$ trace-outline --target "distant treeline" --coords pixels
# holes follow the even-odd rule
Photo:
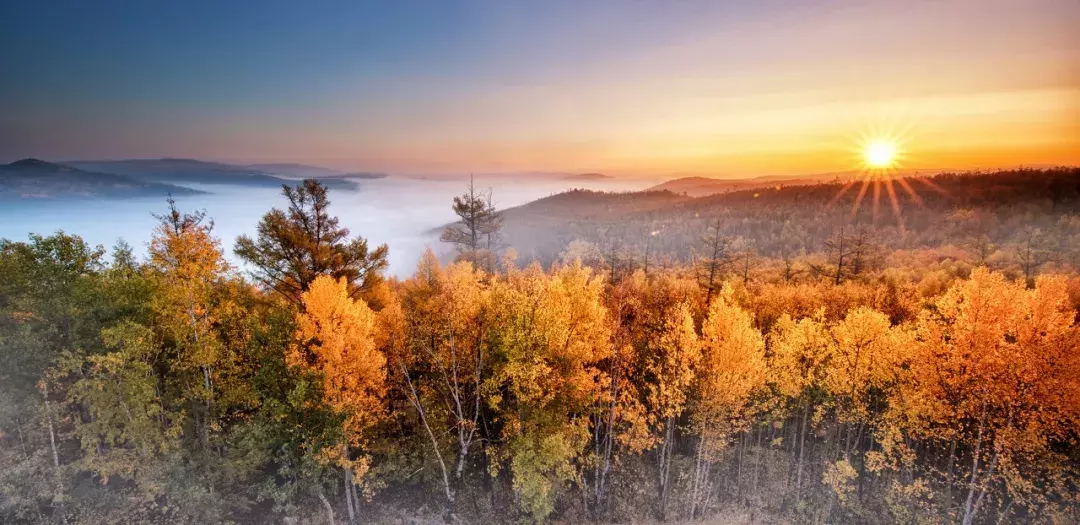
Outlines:
[[[701,254],[701,234],[718,222],[723,236],[749,246],[756,255],[782,259],[827,252],[827,242],[843,228],[868,232],[885,251],[982,244],[1002,267],[1014,266],[1015,246],[1031,241],[1041,249],[1054,252],[1053,258],[1077,264],[1077,216],[1080,212],[1080,168],[1061,168],[1044,170],[1015,170],[984,173],[942,174],[933,177],[785,186],[731,192],[696,198],[665,192],[610,193],[578,190],[542,199],[504,212],[503,239],[518,252],[521,261],[539,260],[545,266],[557,261],[568,245],[578,240],[576,255],[616,252],[627,268],[644,267],[646,251],[655,264],[688,264]]]

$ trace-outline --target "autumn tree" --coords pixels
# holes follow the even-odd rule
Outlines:
[[[290,352],[288,360],[293,366],[314,374],[321,380],[325,403],[344,417],[341,429],[342,439],[339,446],[318,451],[322,460],[343,468],[346,478],[346,505],[352,522],[360,510],[355,486],[369,470],[369,459],[363,453],[365,431],[379,419],[382,411],[381,398],[385,395],[386,359],[375,345],[375,315],[363,301],[351,298],[347,279],[322,275],[316,278],[301,296],[303,310],[297,314],[296,342]],[[319,497],[325,501],[325,496],[320,492]]]
[[[920,317],[910,372],[892,401],[893,426],[882,437],[883,450],[906,468],[915,470],[909,439],[917,439],[940,453],[945,465],[926,464],[917,470],[927,481],[944,484],[948,494],[959,494],[958,513],[949,517],[968,525],[978,520],[989,500],[1009,498],[1011,504],[1000,506],[999,521],[1007,518],[1008,507],[1014,505],[1051,515],[1056,513],[1056,495],[1075,490],[1061,477],[1067,464],[1058,447],[1065,442],[1074,444],[1080,423],[1080,357],[1075,350],[1080,346],[1080,330],[1068,305],[1065,279],[1058,277],[1039,277],[1034,289],[1026,289],[1023,283],[1010,283],[1000,274],[977,268],[969,279],[955,284]]]
[[[991,256],[998,249],[992,234],[996,224],[996,219],[992,214],[969,208],[961,208],[953,211],[945,218],[949,236],[958,242],[968,251],[974,263],[979,266],[987,265]]]
[[[648,316],[645,296],[649,287],[645,272],[641,270],[611,288],[605,299],[612,336],[610,355],[598,363],[598,369],[606,385],[602,384],[592,415],[592,450],[590,460],[593,468],[590,480],[594,519],[602,519],[609,510],[609,495],[610,481],[617,462],[627,456],[636,456],[650,447],[652,440],[642,396],[642,352],[638,352],[642,341],[642,329]]]
[[[213,223],[206,220],[204,212],[181,213],[170,198],[168,213],[156,216],[160,222],[150,242],[148,266],[156,286],[152,307],[157,322],[179,351],[180,358],[174,361],[172,368],[177,372],[197,371],[199,377],[197,385],[189,385],[194,399],[203,403],[203,410],[195,416],[200,441],[207,446],[216,415],[214,411],[215,381],[218,366],[225,358],[226,351],[214,327],[218,323],[215,293],[215,288],[229,268],[223,257],[219,242],[212,234]]]
[[[690,500],[690,516],[695,519],[708,509],[712,498],[713,465],[718,461],[732,435],[744,429],[750,421],[748,408],[751,396],[766,383],[765,371],[764,338],[753,325],[753,316],[733,303],[731,287],[725,287],[711,304],[702,328],[701,359],[697,366],[696,381],[697,385],[692,414],[693,427],[698,441],[696,449]]]
[[[258,235],[254,240],[243,234],[236,241],[235,252],[238,257],[254,267],[253,277],[265,288],[276,292],[296,304],[300,304],[302,295],[317,277],[324,275],[345,280],[350,298],[371,300],[375,290],[382,281],[382,273],[387,265],[388,248],[384,244],[370,250],[367,240],[359,236],[351,238],[349,229],[341,226],[337,217],[330,215],[327,189],[316,180],[308,179],[294,187],[284,185],[282,192],[288,201],[287,210],[273,209],[264,215],[257,228]]]
[[[577,461],[585,452],[589,439],[589,420],[586,416],[596,404],[606,381],[597,365],[610,355],[610,335],[606,311],[602,302],[603,279],[592,276],[591,269],[574,264],[555,270],[549,278],[537,265],[510,271],[492,292],[493,309],[499,313],[497,333],[493,334],[498,342],[500,358],[493,380],[499,385],[498,394],[493,394],[491,404],[501,420],[513,490],[523,510],[533,519],[542,520],[554,510],[555,497],[559,488],[580,475]]]
[[[420,425],[430,444],[441,475],[448,519],[452,510],[468,458],[480,436],[481,414],[491,361],[489,336],[491,329],[490,292],[481,281],[481,274],[465,261],[443,269],[434,254],[429,251],[422,258],[414,278],[404,283],[399,306],[401,330],[401,348],[390,365],[406,398],[416,411]]]
[[[654,429],[658,466],[658,513],[661,520],[666,519],[671,490],[671,474],[676,435],[676,422],[686,409],[695,376],[695,371],[701,356],[700,346],[689,304],[683,302],[664,314],[662,325],[650,343],[650,353],[645,360],[645,375],[649,381],[646,387],[646,402],[651,425]]]
[[[807,435],[813,422],[810,417],[812,409],[823,404],[827,395],[825,384],[835,345],[825,320],[825,310],[821,307],[813,316],[795,320],[787,313],[783,314],[773,327],[768,339],[770,351],[768,362],[768,377],[773,387],[792,407],[797,415],[796,427],[797,433],[791,445],[796,464],[794,476],[796,505],[801,501],[803,491],[805,466],[807,453]]]
[[[1026,281],[1034,284],[1034,280],[1041,267],[1052,260],[1057,255],[1053,249],[1049,234],[1042,229],[1031,225],[1027,225],[1017,232],[1014,245],[1014,251]]]

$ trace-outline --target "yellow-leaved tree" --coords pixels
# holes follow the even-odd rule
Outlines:
[[[493,308],[499,315],[497,333],[501,361],[492,379],[497,385],[489,399],[503,427],[503,438],[507,440],[513,490],[523,510],[534,520],[542,520],[554,510],[555,498],[563,484],[580,476],[576,460],[583,455],[589,439],[589,414],[604,389],[607,381],[596,365],[610,356],[610,328],[602,301],[603,279],[592,275],[592,270],[575,263],[555,270],[549,278],[536,264],[522,271],[510,269],[493,291]]]
[[[209,448],[211,434],[220,426],[217,421],[218,411],[213,402],[221,393],[216,380],[226,372],[222,370],[230,361],[228,351],[215,329],[219,322],[219,316],[229,299],[217,293],[229,268],[222,254],[219,240],[212,236],[213,225],[202,212],[189,214],[181,213],[170,198],[169,213],[157,216],[160,222],[150,240],[148,268],[155,290],[151,303],[156,325],[161,329],[169,345],[174,347],[179,357],[171,363],[170,378],[181,383],[180,388],[193,404],[191,408],[199,440],[204,448]]]
[[[763,335],[753,324],[753,315],[733,303],[731,286],[725,285],[711,303],[702,329],[701,356],[696,375],[697,395],[693,405],[692,424],[698,439],[691,490],[690,515],[696,517],[707,509],[712,497],[712,467],[727,446],[732,435],[745,429],[749,422],[748,409],[752,395],[765,385],[766,373]]]
[[[1009,500],[1008,505],[1025,507],[1030,514],[1062,518],[1058,505],[1066,505],[1076,492],[1064,473],[1068,460],[1059,447],[1067,443],[1075,444],[1080,428],[1080,335],[1068,297],[1066,278],[1059,276],[1038,278],[1034,289],[1027,289],[1023,282],[1010,282],[1001,274],[977,267],[969,279],[957,282],[920,317],[910,373],[890,401],[890,425],[880,438],[884,453],[896,466],[919,472],[921,481],[943,485],[951,515],[966,525],[974,523],[988,499]],[[920,462],[911,441],[917,441],[930,457]],[[954,494],[961,498],[954,506]]]
[[[401,350],[393,353],[391,367],[401,391],[416,412],[419,425],[429,442],[442,481],[447,514],[452,512],[456,495],[469,456],[479,438],[483,393],[491,363],[489,338],[491,330],[490,293],[483,281],[484,273],[468,261],[457,262],[444,269],[432,252],[428,251],[421,259],[415,277],[403,283],[399,302],[384,308],[383,319],[395,319],[401,333]]]
[[[296,341],[288,356],[289,364],[312,373],[320,379],[324,402],[342,416],[342,437],[339,446],[319,451],[320,460],[344,468],[346,479],[346,505],[352,521],[358,512],[359,503],[354,487],[369,469],[369,459],[364,453],[365,430],[371,427],[382,415],[382,401],[386,387],[386,357],[377,349],[375,333],[375,315],[363,300],[350,298],[347,281],[319,275],[301,296],[303,309],[296,317]],[[332,509],[320,491],[320,496],[332,516]]]
[[[911,332],[900,326],[893,326],[888,315],[868,307],[861,306],[849,311],[845,317],[831,329],[834,344],[831,358],[828,362],[824,386],[836,403],[837,427],[837,445],[843,456],[825,469],[824,481],[831,487],[840,503],[847,503],[849,494],[864,482],[865,462],[860,452],[867,448],[861,445],[878,428],[888,394],[899,382],[911,343]]]
[[[798,429],[796,460],[795,487],[796,502],[801,501],[805,465],[807,432],[814,422],[809,416],[812,408],[821,404],[827,395],[824,388],[829,362],[834,351],[835,343],[825,322],[825,308],[820,308],[813,316],[795,320],[788,314],[781,315],[769,335],[770,356],[768,362],[768,372],[769,380],[776,392],[799,414]]]
[[[699,342],[689,304],[682,301],[665,313],[659,330],[654,336],[650,344],[650,352],[645,361],[644,372],[649,381],[646,391],[646,401],[649,408],[650,423],[656,433],[656,446],[658,454],[659,479],[659,513],[661,520],[665,519],[671,491],[671,475],[672,461],[675,445],[676,420],[685,412],[695,376],[695,370],[701,355]]]

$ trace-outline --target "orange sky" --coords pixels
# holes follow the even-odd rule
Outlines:
[[[971,168],[1029,164],[1080,164],[1080,3],[1075,0],[915,0],[908,2],[856,0],[775,0],[716,2],[496,2],[462,0],[388,14],[386,9],[341,13],[295,8],[297,12],[255,11],[263,26],[250,26],[252,13],[209,13],[215,3],[160,18],[160,28],[141,19],[106,27],[81,18],[53,22],[65,38],[96,44],[59,49],[53,58],[29,43],[44,41],[27,33],[24,61],[4,69],[30,71],[0,95],[16,102],[0,129],[0,157],[84,158],[173,156],[248,162],[306,162],[348,169],[422,174],[478,172],[593,171],[632,175],[695,174],[725,176],[824,172],[859,168],[854,146],[867,133],[899,139],[907,166],[917,168]],[[46,72],[63,70],[62,60],[82,65],[79,83]],[[19,44],[17,27],[7,37]]]

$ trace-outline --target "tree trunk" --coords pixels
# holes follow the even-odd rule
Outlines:
[[[659,517],[660,521],[666,521],[667,513],[667,508],[670,492],[670,465],[672,453],[675,417],[670,417],[667,422],[664,441],[661,448],[660,475],[660,502]]]
[[[344,470],[345,472],[344,483],[346,503],[349,521],[350,525],[356,522],[356,509],[354,503],[353,490],[353,478],[351,469],[346,467]]]
[[[809,404],[804,406],[801,420],[797,462],[796,485],[796,504],[801,503],[801,493],[804,465],[804,460],[805,440],[807,432],[807,421],[809,409]]]
[[[60,466],[52,412],[50,403],[48,399],[48,385],[43,379],[40,383],[42,392],[47,419],[51,451],[54,469],[54,475],[56,479],[56,491],[54,498],[60,503],[59,511],[63,524],[68,524],[64,502],[64,493],[63,480],[60,473]]]
[[[332,506],[326,497],[320,489],[317,495],[323,504],[327,514],[328,520],[329,525],[335,525],[334,512]]]
[[[963,525],[971,525],[974,520],[976,509],[975,502],[977,490],[977,486],[981,455],[983,442],[982,441],[984,430],[984,422],[980,420],[976,441],[976,445],[972,453],[972,469],[969,481],[968,493],[964,507],[964,516],[962,522]]]

